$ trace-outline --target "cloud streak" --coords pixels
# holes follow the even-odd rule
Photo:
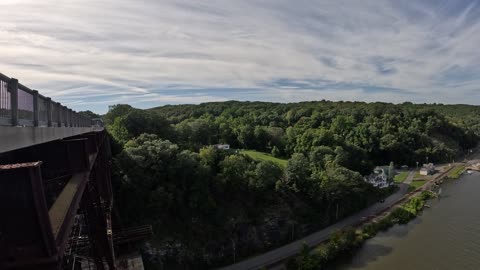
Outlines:
[[[300,1],[276,0],[259,1],[247,0],[240,1],[128,0],[81,0],[63,1],[5,0],[0,2],[0,72],[19,78],[21,82],[79,110],[90,109],[104,113],[109,105],[121,102],[144,108],[163,104],[194,103],[232,99],[286,102],[320,99],[402,102],[406,101],[480,104],[480,55],[477,48],[480,43],[480,6],[478,1],[368,1]]]

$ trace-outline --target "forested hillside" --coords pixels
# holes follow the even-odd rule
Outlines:
[[[152,269],[204,269],[226,264],[285,243],[331,223],[376,201],[390,191],[377,190],[364,182],[362,176],[370,173],[374,166],[393,162],[397,165],[431,162],[446,162],[463,157],[464,153],[476,145],[480,131],[480,107],[463,105],[429,105],[346,102],[330,102],[326,101],[285,104],[231,101],[196,105],[165,106],[147,110],[135,109],[127,105],[114,105],[104,118],[113,139],[115,159],[114,165],[116,200],[123,222],[133,224],[154,224],[155,238],[147,253],[152,253],[148,260]],[[247,149],[270,153],[276,157],[288,160],[286,169],[271,160],[252,159],[236,149]],[[211,146],[218,143],[230,144],[232,150],[218,150]]]
[[[476,141],[475,135],[480,134],[480,107],[467,105],[416,105],[409,103],[398,105],[383,103],[343,102],[308,102],[288,104],[263,103],[259,102],[233,102],[209,103],[198,105],[165,106],[152,109],[176,125],[180,142],[190,147],[218,141],[230,143],[234,147],[270,151],[276,146],[284,157],[288,157],[297,152],[306,153],[319,146],[327,146],[334,150],[338,145],[351,155],[360,155],[360,159],[375,164],[392,162],[404,164],[414,165],[416,161],[425,162],[427,156],[434,162],[449,161],[460,150],[469,149]]]

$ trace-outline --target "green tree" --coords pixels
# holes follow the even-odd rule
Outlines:
[[[261,161],[256,165],[255,174],[256,177],[252,178],[250,182],[250,185],[257,189],[262,190],[270,190],[274,187],[276,182],[282,178],[283,174],[283,169],[275,163],[271,161]]]
[[[130,109],[126,114],[115,118],[113,124],[107,127],[111,132],[114,138],[123,143],[144,133],[156,134],[162,138],[167,139],[173,137],[173,131],[168,121],[157,113],[136,109]]]
[[[309,181],[311,173],[308,159],[304,155],[300,153],[294,153],[288,161],[286,170],[286,174],[287,186],[293,190],[297,192],[306,192],[310,188]]]
[[[393,180],[395,176],[395,172],[394,163],[392,162],[390,162],[388,170],[388,178],[389,180]]]
[[[277,146],[273,146],[273,147],[271,152],[272,156],[276,157],[280,157],[281,155],[281,153]]]
[[[101,116],[100,115],[93,112],[89,110],[85,111],[80,111],[78,112],[79,114],[88,118],[91,119],[101,118]]]
[[[222,179],[224,181],[232,186],[240,187],[245,184],[249,182],[248,175],[249,170],[250,172],[250,163],[246,160],[244,156],[240,155],[229,155],[231,156],[226,156],[224,160],[220,163]]]
[[[199,151],[199,155],[203,163],[208,166],[215,166],[215,165],[218,161],[218,155],[219,157],[218,150],[213,146],[206,146],[208,147],[204,147]]]
[[[245,125],[238,128],[238,135],[237,137],[239,142],[242,147],[248,149],[248,148],[252,148],[256,145],[255,141],[254,128],[250,125]]]
[[[117,194],[119,207],[126,207],[122,211],[126,220],[130,223],[143,222],[153,222],[158,233],[166,231],[161,227],[167,224],[178,226],[187,229],[193,217],[202,218],[214,208],[214,202],[208,189],[209,185],[209,179],[208,170],[201,164],[199,155],[188,151],[181,151],[178,146],[168,141],[159,139],[157,135],[143,134],[125,144],[124,150],[117,156],[115,164],[120,170],[121,180],[119,190]]]
[[[132,110],[135,109],[129,105],[125,104],[116,104],[118,105],[113,105],[109,107],[109,111],[107,113],[104,117],[106,126],[107,125],[112,125],[114,122],[116,118],[123,116],[127,114]]]

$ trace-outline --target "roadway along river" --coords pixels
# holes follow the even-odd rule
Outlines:
[[[421,216],[406,225],[397,225],[386,232],[380,233],[374,238],[369,240],[350,258],[336,265],[335,269],[376,270],[382,270],[386,269],[393,270],[418,269],[427,270],[453,270],[460,269],[465,270],[469,269],[476,270],[480,268],[480,174],[477,172],[471,175],[464,175],[458,180],[448,181],[442,185],[442,193],[440,199],[433,199],[427,203],[432,207],[425,210]]]

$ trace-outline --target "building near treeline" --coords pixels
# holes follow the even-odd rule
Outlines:
[[[217,144],[213,145],[216,149],[223,150],[228,150],[230,149],[230,145],[228,144]]]
[[[375,187],[380,188],[386,188],[391,186],[394,185],[393,177],[395,173],[392,165],[388,166],[379,166],[374,169],[373,173],[365,177],[364,178],[365,182],[371,184]]]
[[[423,164],[422,168],[420,170],[420,175],[433,175],[435,172],[435,167],[433,163],[429,163],[427,164]]]

